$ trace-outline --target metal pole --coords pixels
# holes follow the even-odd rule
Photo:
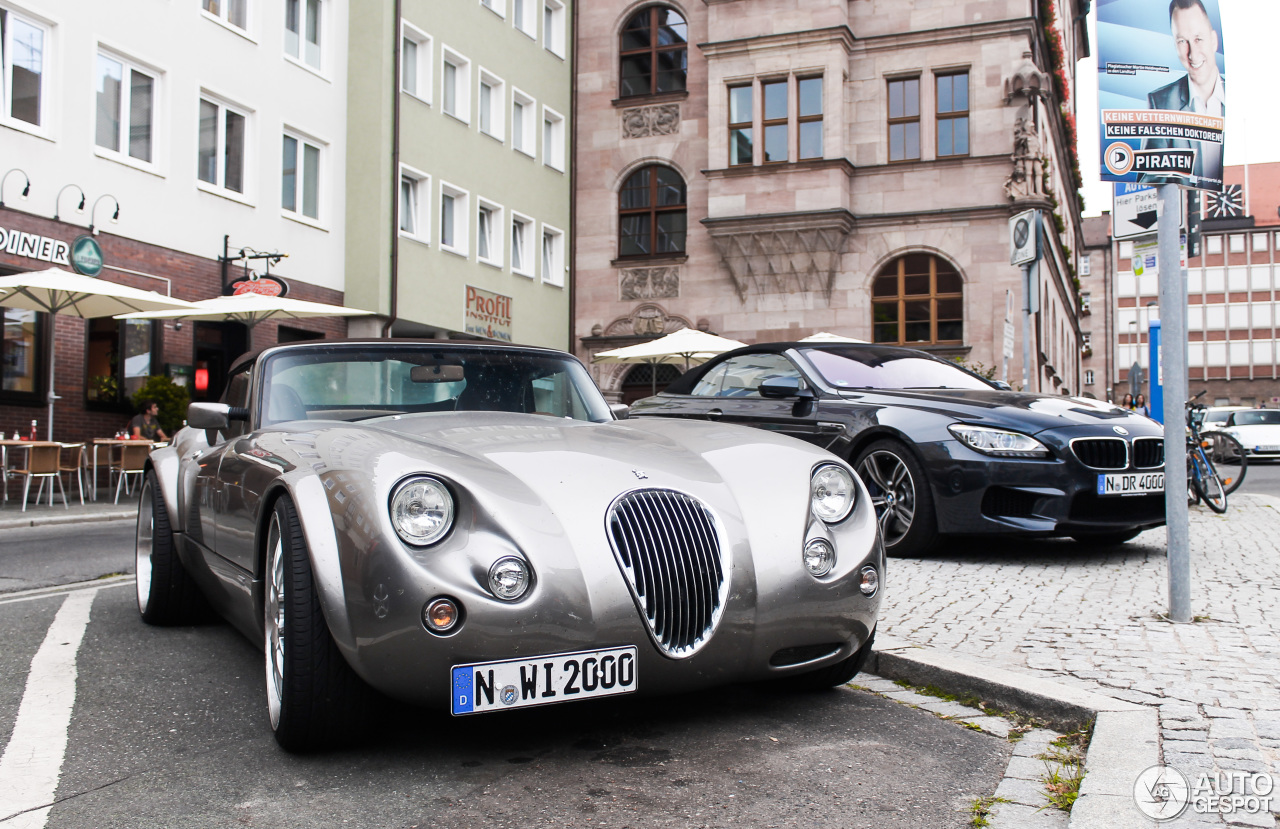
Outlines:
[[[1022,314],[1022,391],[1027,392],[1033,391],[1031,387],[1031,314],[1032,298],[1031,294],[1032,288],[1030,275],[1032,266],[1028,263],[1022,265],[1022,291],[1023,295]]]
[[[1189,527],[1187,492],[1185,404],[1188,397],[1187,342],[1187,290],[1180,254],[1180,187],[1172,184],[1162,184],[1157,187],[1161,210],[1158,227],[1158,263],[1162,333],[1160,351],[1161,365],[1150,367],[1153,383],[1163,379],[1164,395],[1165,500],[1168,547],[1169,616],[1173,622],[1186,623],[1191,621]]]

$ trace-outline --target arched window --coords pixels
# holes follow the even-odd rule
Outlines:
[[[874,342],[887,344],[958,343],[963,342],[963,284],[959,273],[945,259],[927,254],[908,254],[889,262],[872,282]]]
[[[627,179],[619,195],[619,257],[657,256],[683,253],[685,248],[687,213],[685,181],[674,169],[660,165],[649,165],[638,170]]]
[[[687,61],[687,24],[681,15],[669,7],[653,6],[641,10],[626,23],[620,36],[620,98],[685,91],[686,87]]]

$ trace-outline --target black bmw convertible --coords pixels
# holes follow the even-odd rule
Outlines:
[[[888,552],[905,556],[929,549],[941,535],[998,535],[1066,536],[1101,545],[1124,543],[1145,530],[1165,523],[1162,426],[1152,420],[1097,400],[1008,391],[952,362],[913,349],[865,344],[784,342],[754,345],[728,352],[683,375],[661,393],[634,403],[631,417],[673,417],[743,424],[785,434],[825,447],[853,463],[873,497]]]

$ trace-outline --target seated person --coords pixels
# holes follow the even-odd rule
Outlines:
[[[158,420],[159,406],[155,401],[144,400],[139,403],[139,413],[129,422],[128,433],[131,438],[139,439],[168,441],[168,437],[160,426]]]

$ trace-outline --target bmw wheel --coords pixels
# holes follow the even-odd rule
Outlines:
[[[926,551],[936,538],[936,519],[932,496],[923,468],[907,446],[897,440],[880,440],[869,445],[858,456],[855,467],[868,490],[875,508],[883,542],[889,556],[911,555]]]
[[[349,666],[331,637],[318,600],[309,555],[295,508],[287,495],[276,501],[266,536],[264,594],[264,643],[267,700],[270,723],[278,743],[288,751],[308,751],[346,742],[355,736],[355,730],[366,711],[366,686]]]

